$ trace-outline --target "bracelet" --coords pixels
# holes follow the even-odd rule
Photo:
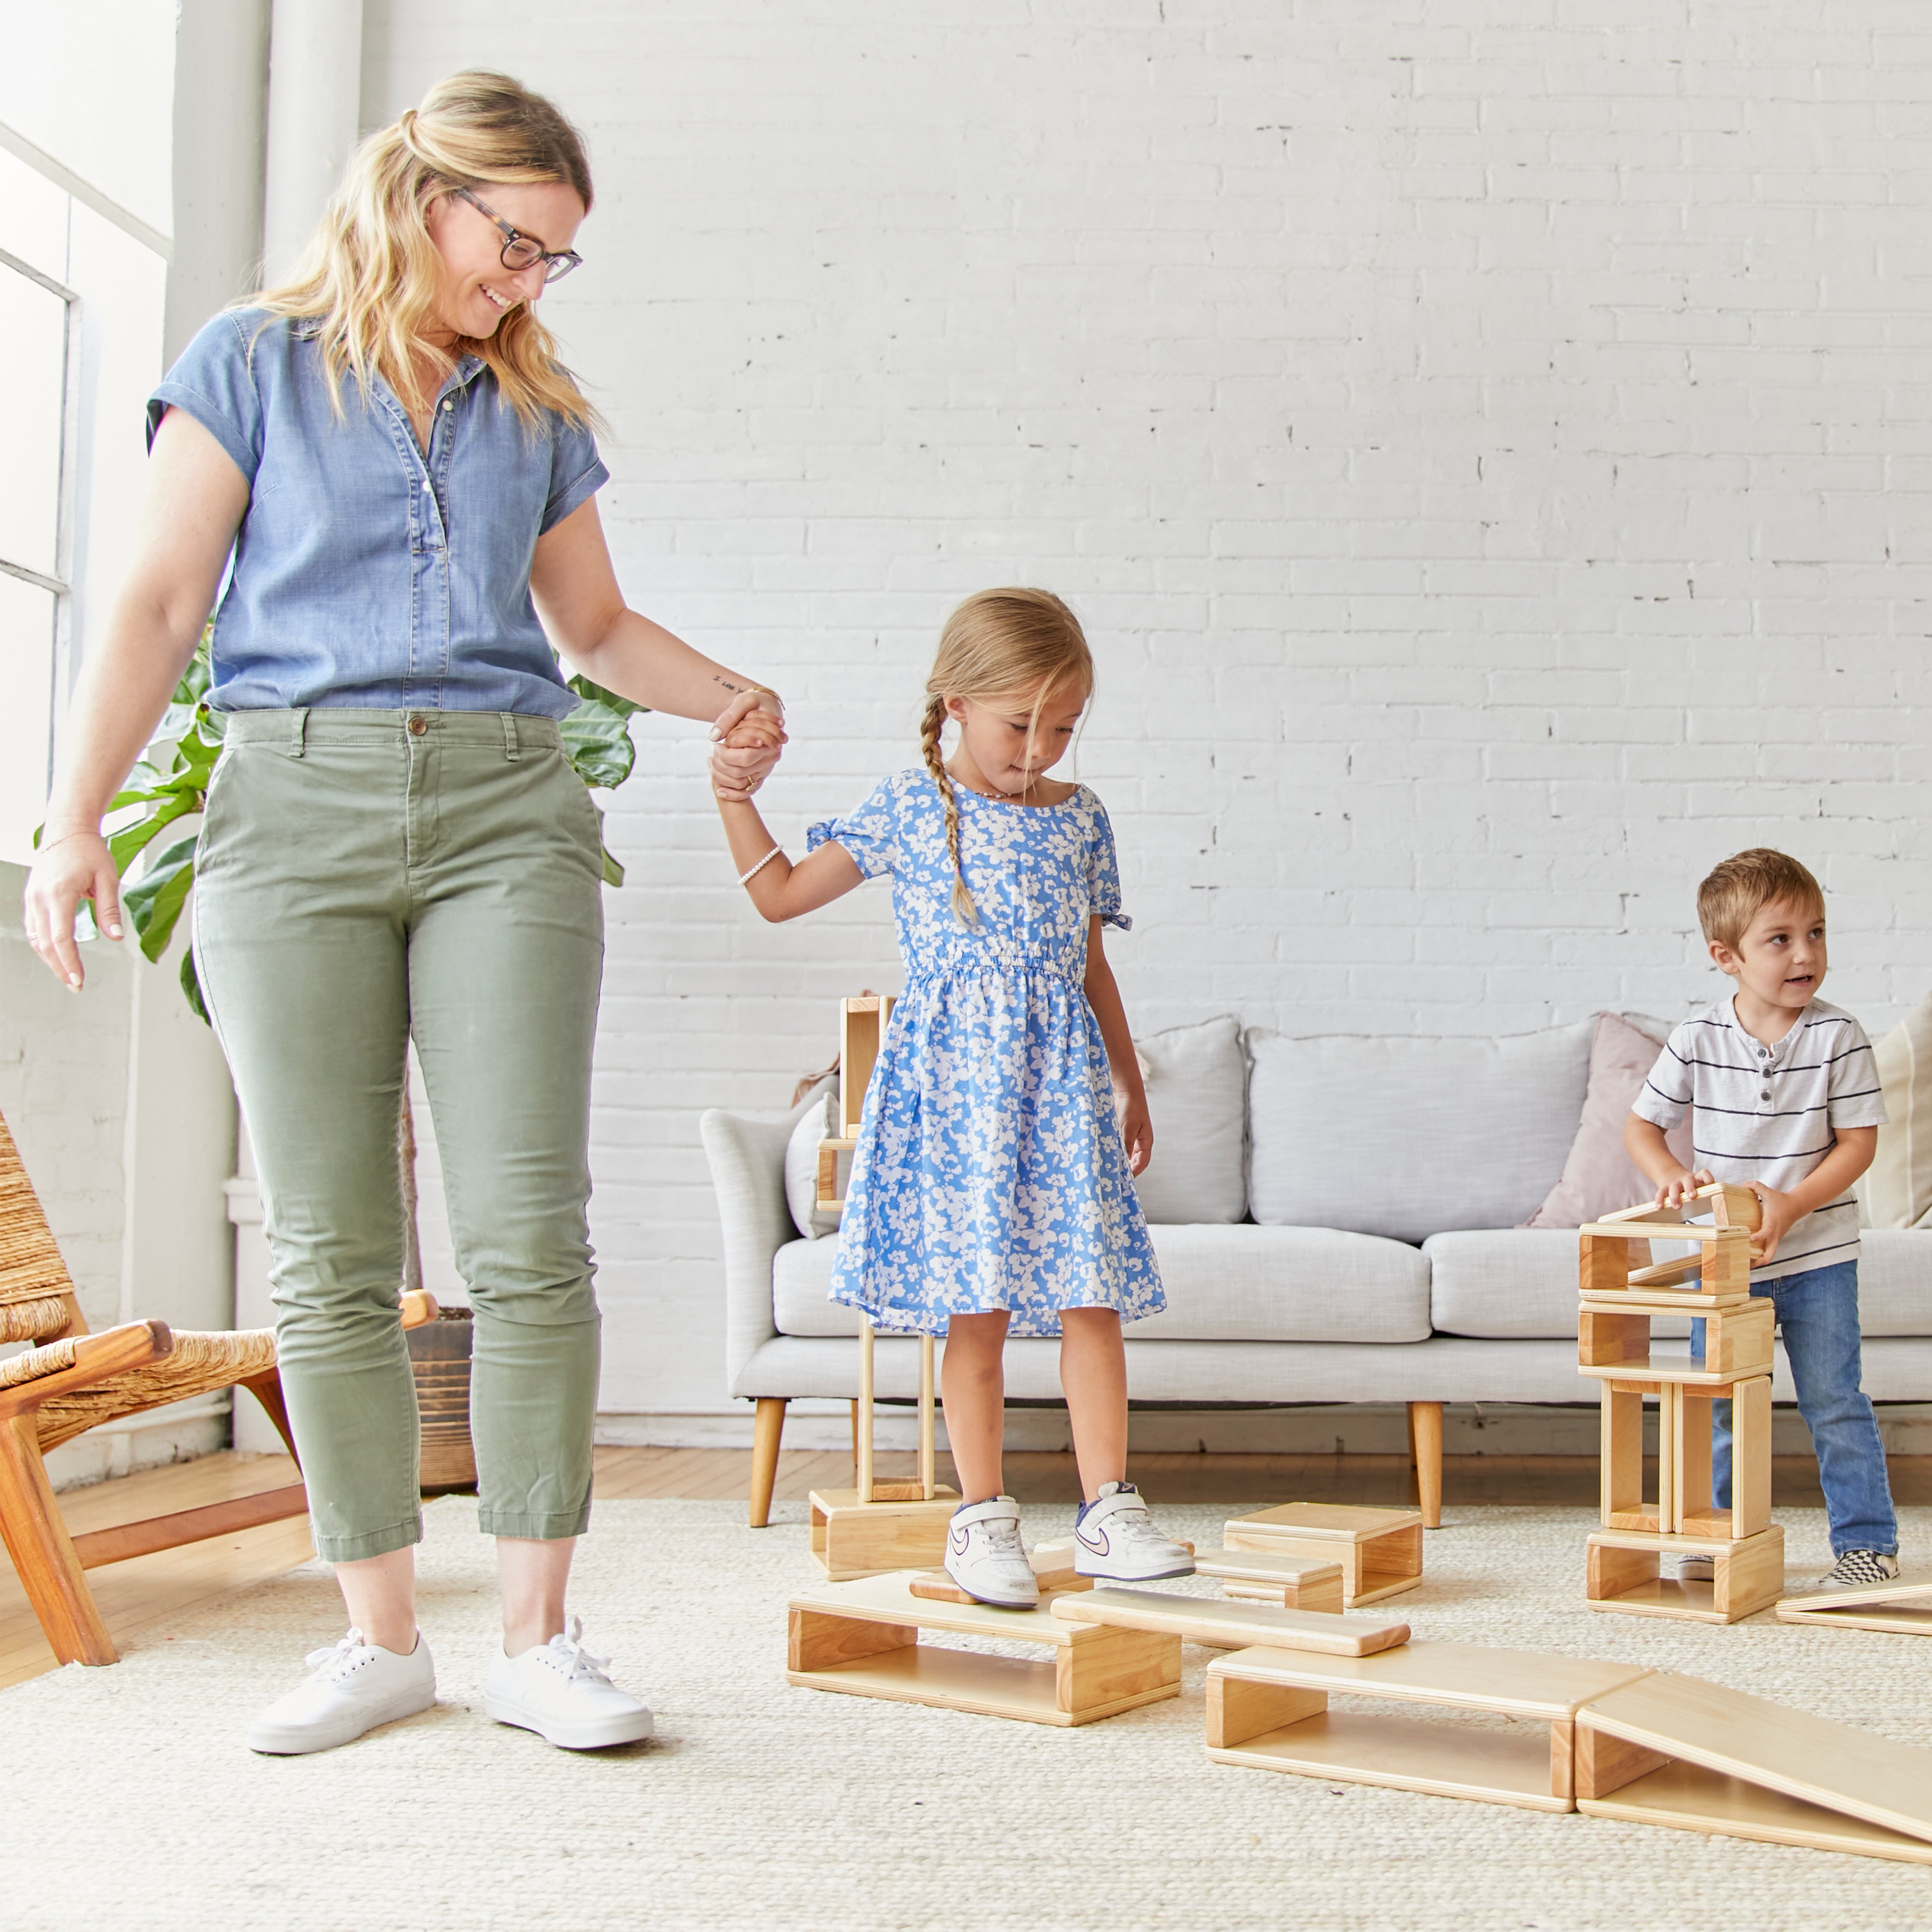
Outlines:
[[[739,882],[742,886],[746,884],[774,858],[781,855],[781,848],[775,844],[772,848],[759,860],[740,876]]]
[[[784,701],[780,694],[769,687],[754,683],[748,685],[744,688],[752,692],[772,696],[778,704],[782,715],[784,710]]]

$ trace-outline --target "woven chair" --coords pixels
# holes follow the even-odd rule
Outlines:
[[[0,1345],[32,1345],[0,1364],[0,1533],[51,1648],[62,1664],[112,1664],[118,1654],[84,1580],[86,1569],[301,1514],[308,1506],[302,1484],[70,1538],[44,1467],[46,1451],[88,1430],[225,1387],[246,1388],[259,1400],[294,1455],[270,1330],[176,1334],[160,1320],[140,1321],[92,1334],[4,1119],[0,1117]],[[436,1304],[426,1292],[404,1296],[404,1326],[411,1328],[435,1317]]]

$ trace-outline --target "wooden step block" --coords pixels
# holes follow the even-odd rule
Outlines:
[[[1932,1752],[1691,1677],[1660,1672],[1594,1698],[1576,1714],[1579,1732],[1603,1732],[1663,1760],[1690,1766],[1926,1844],[1932,1844]],[[1624,1802],[1611,1815],[1631,1816],[1630,1800],[1652,1772],[1618,1783],[1628,1763],[1601,1778],[1579,1775],[1578,1808],[1595,1812],[1613,1795]],[[1696,1794],[1688,1780],[1665,1780],[1681,1807]],[[1689,1828],[1720,1832],[1726,1828],[1714,1817]],[[1769,1828],[1747,1835],[1772,1836]],[[1654,1815],[1650,1822],[1677,1822]]]
[[[1766,1298],[1747,1298],[1742,1304],[1705,1315],[1704,1352],[1701,1356],[1654,1357],[1652,1347],[1650,1310],[1604,1312],[1586,1297],[1578,1316],[1580,1369],[1588,1373],[1647,1376],[1654,1372],[1671,1381],[1736,1381],[1771,1372],[1774,1319],[1772,1303]],[[1668,1375],[1656,1367],[1660,1362],[1674,1365]]]
[[[1360,1658],[1407,1642],[1409,1633],[1406,1623],[1342,1619],[1333,1616],[1149,1590],[1108,1587],[1054,1600],[1052,1615],[1070,1622],[1163,1633],[1203,1645],[1238,1648],[1257,1646]]]
[[[1226,1596],[1240,1600],[1267,1603],[1289,1610],[1338,1615],[1343,1609],[1343,1578],[1341,1564],[1332,1561],[1310,1559],[1275,1550],[1223,1549],[1196,1554],[1196,1573],[1218,1579]]]
[[[1217,1761],[1552,1811],[1573,1808],[1574,1718],[1590,1700],[1650,1674],[1646,1666],[1439,1642],[1416,1643],[1354,1658],[1254,1648],[1216,1660],[1208,1666],[1208,1751]],[[1330,1711],[1328,1700],[1338,1695],[1465,1712],[1492,1712],[1540,1726],[1529,1736],[1420,1720],[1408,1714]]]
[[[1181,1644],[1178,1636],[1068,1622],[1040,1610],[1002,1610],[979,1604],[947,1604],[913,1595],[910,1574],[902,1573],[822,1586],[790,1600],[788,1680],[796,1685],[1058,1726],[1080,1725],[1179,1694]],[[1042,1647],[1041,1660],[958,1650],[920,1640],[924,1630],[1005,1639]]]
[[[1784,1598],[1777,1604],[1777,1616],[1783,1622],[1878,1630],[1893,1634],[1932,1635],[1932,1604],[1913,1604],[1914,1598],[1932,1598],[1932,1574],[1922,1573],[1914,1575],[1903,1574],[1890,1583],[1844,1589],[1816,1591]]]
[[[1251,1513],[1224,1524],[1223,1540],[1228,1550],[1270,1551],[1306,1561],[1334,1561],[1342,1567],[1344,1604],[1353,1606],[1372,1603],[1418,1587],[1421,1582],[1423,1516],[1418,1510],[1296,1502]]]
[[[1783,1528],[1775,1525],[1742,1538],[1660,1534],[1634,1530],[1603,1530],[1588,1537],[1586,1596],[1592,1609],[1721,1624],[1733,1623],[1776,1604],[1783,1594],[1785,1556]],[[1715,1574],[1712,1582],[1682,1582],[1660,1574],[1664,1562],[1690,1554],[1712,1556]]]
[[[956,1491],[940,1485],[934,1500],[906,1499],[862,1502],[856,1488],[814,1491],[810,1493],[810,1550],[826,1570],[828,1582],[840,1582],[887,1572],[936,1567],[944,1561],[948,1525],[960,1501]]]
[[[1073,1568],[1073,1550],[1071,1544],[1038,1544],[1028,1552],[1028,1560],[1042,1597],[1065,1592],[1089,1590],[1094,1587],[1093,1580],[1078,1575]],[[959,1587],[944,1569],[916,1574],[908,1586],[914,1595],[926,1600],[970,1604],[978,1601]]]

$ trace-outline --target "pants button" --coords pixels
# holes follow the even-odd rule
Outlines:
[[[419,736],[424,734],[428,729],[427,721],[419,714],[412,714],[407,721],[407,730],[412,735]]]

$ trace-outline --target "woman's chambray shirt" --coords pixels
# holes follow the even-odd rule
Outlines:
[[[562,717],[576,707],[536,615],[528,583],[536,542],[608,479],[592,434],[547,412],[533,434],[500,397],[494,376],[478,358],[464,356],[438,393],[426,456],[394,392],[376,377],[366,403],[352,376],[342,384],[343,418],[334,416],[312,326],[245,310],[220,314],[198,333],[148,402],[149,442],[167,408],[180,407],[213,434],[248,480],[251,493],[214,622],[211,702],[223,711],[316,706],[499,711]]]

